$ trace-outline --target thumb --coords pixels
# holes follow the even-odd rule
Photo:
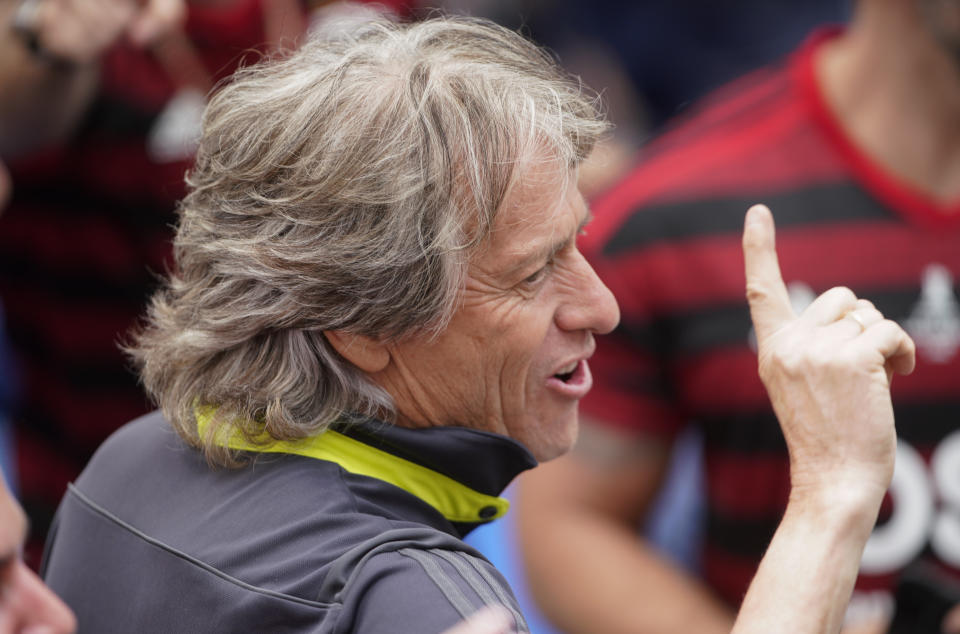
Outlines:
[[[775,246],[775,230],[772,215],[769,209],[763,205],[755,205],[747,211],[743,236],[743,247],[745,267],[747,297],[758,342],[762,342],[785,324],[796,317],[791,305],[788,293],[782,278]]]

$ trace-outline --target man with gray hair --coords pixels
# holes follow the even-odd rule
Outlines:
[[[499,493],[520,472],[568,451],[576,438],[578,401],[589,391],[594,336],[614,329],[620,315],[612,296],[577,250],[576,239],[591,217],[577,186],[577,169],[605,129],[591,98],[544,53],[513,32],[468,19],[438,19],[410,25],[361,20],[310,41],[288,58],[247,68],[212,98],[205,115],[203,136],[177,226],[176,264],[130,349],[161,411],[131,423],[104,444],[61,505],[45,564],[45,578],[76,612],[81,631],[198,631],[432,633],[444,631],[488,604],[511,610],[516,631],[528,631],[507,583],[483,557],[460,540],[470,530],[507,512]],[[760,368],[791,448],[797,480],[792,503],[744,604],[737,632],[819,632],[837,628],[866,538],[892,473],[894,444],[888,377],[912,368],[913,344],[903,331],[845,288],[828,291],[800,317],[793,314],[778,272],[770,211],[757,206],[748,213],[744,237],[748,292],[760,342]]]

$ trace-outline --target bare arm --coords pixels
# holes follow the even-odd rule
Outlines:
[[[25,39],[13,31],[12,24],[14,16],[21,4],[18,0],[0,0],[0,96],[0,155],[9,158],[54,142],[69,134],[85,111],[95,91],[98,74],[98,62],[103,52],[121,37],[128,37],[137,45],[147,45],[180,22],[184,14],[183,0],[150,0],[143,4],[134,0],[42,0],[30,3],[26,21],[44,55],[37,56],[27,48]]]
[[[765,207],[754,207],[748,213],[744,236],[744,248],[748,296],[758,338],[760,373],[782,427],[791,458],[791,495],[785,515],[747,593],[734,628],[735,633],[780,631],[798,633],[839,632],[863,551],[892,475],[896,441],[889,385],[893,372],[908,373],[914,366],[914,344],[898,325],[886,319],[868,302],[857,299],[849,289],[836,288],[822,294],[799,318],[793,313],[779,270],[774,244],[773,220]]]
[[[670,448],[666,443],[584,424],[579,444],[571,455],[547,463],[521,477],[517,513],[530,589],[547,615],[563,630],[572,633],[729,633],[734,615],[699,582],[656,551],[637,534],[637,528],[660,487],[669,461]]]

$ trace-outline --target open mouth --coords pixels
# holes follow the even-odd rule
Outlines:
[[[559,368],[557,372],[549,377],[546,385],[564,398],[577,400],[585,396],[592,386],[592,379],[586,359],[582,358],[572,362],[567,365]]]
[[[568,367],[562,368],[560,372],[556,373],[554,376],[565,383],[571,380],[578,366],[579,362],[572,362]]]

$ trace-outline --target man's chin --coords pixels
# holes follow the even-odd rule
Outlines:
[[[554,436],[539,443],[536,448],[527,446],[538,462],[543,463],[559,457],[571,451],[577,439],[579,425],[577,416],[575,414],[571,420],[563,421],[562,427],[558,427]]]

